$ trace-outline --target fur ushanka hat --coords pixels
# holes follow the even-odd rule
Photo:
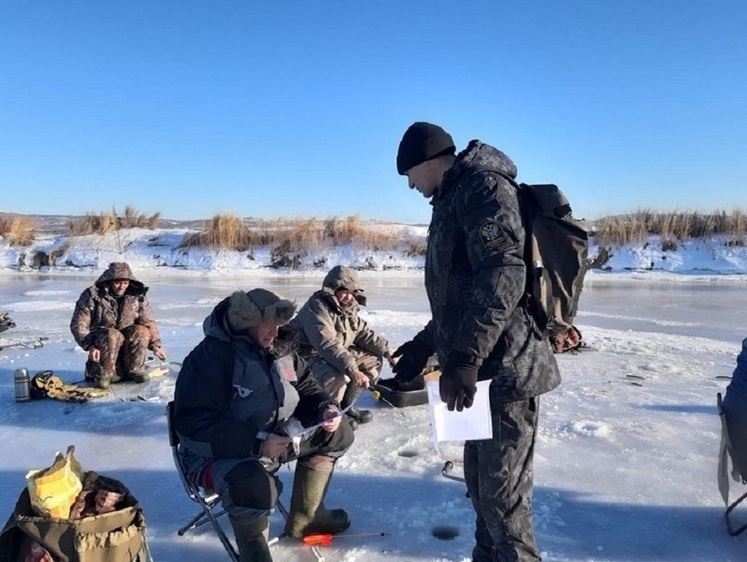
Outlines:
[[[247,291],[236,291],[231,295],[227,312],[227,318],[231,326],[237,330],[243,330],[261,324],[273,324],[279,326],[288,324],[296,312],[296,304],[292,301],[285,299],[280,295],[265,289],[258,288]]]

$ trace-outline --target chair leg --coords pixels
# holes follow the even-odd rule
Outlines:
[[[219,504],[219,500],[217,498],[211,501],[202,502],[196,499],[196,495],[194,500],[202,506],[204,505],[203,510],[178,530],[178,535],[182,536],[191,529],[199,527],[211,521],[207,513],[209,510],[216,519],[225,514],[225,510],[216,511],[218,512],[213,511],[215,506]]]
[[[206,516],[204,511],[202,511],[193,518],[177,531],[178,536],[183,536],[186,532],[194,528],[198,527],[207,522]]]
[[[277,506],[276,506],[278,510],[281,514],[283,518],[283,519],[287,521],[289,514],[287,510],[281,501],[278,498]]]
[[[215,531],[229,556],[233,562],[239,562],[239,555],[236,549],[220,525],[216,515],[212,513],[209,509],[205,514],[213,526]]]
[[[199,495],[195,494],[190,497],[204,509],[200,512],[177,531],[178,536],[182,536],[190,530],[201,526],[207,523],[211,523],[232,562],[240,562],[239,554],[231,541],[221,527],[218,518],[225,514],[225,509],[214,513],[213,508],[221,502],[217,497],[211,501],[207,501],[201,500]],[[277,508],[284,520],[288,520],[288,512],[282,502],[278,500]],[[267,544],[274,544],[280,537],[278,537]]]
[[[747,524],[745,524],[740,527],[736,529],[733,528],[731,521],[729,517],[731,513],[741,502],[747,498],[747,492],[729,506],[726,510],[725,515],[727,530],[731,536],[736,536],[742,533],[747,528]]]
[[[217,513],[213,513],[212,508],[217,502],[211,503],[199,503],[203,507],[203,511],[194,517],[176,532],[179,536],[183,536],[188,531],[203,525],[207,523],[211,523],[218,537],[232,561],[233,562],[239,562],[239,556],[236,549],[220,525],[218,518],[226,512],[222,510]]]

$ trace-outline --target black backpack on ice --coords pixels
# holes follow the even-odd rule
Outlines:
[[[15,322],[11,319],[7,312],[0,312],[0,332],[3,332],[15,326]]]

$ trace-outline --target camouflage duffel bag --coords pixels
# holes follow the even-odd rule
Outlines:
[[[49,518],[35,515],[32,508],[28,489],[24,489],[11,516],[0,535],[0,562],[24,562],[28,560],[50,561],[59,562],[152,562],[145,536],[146,524],[144,515],[135,498],[129,493],[117,510],[76,519]],[[38,549],[39,555],[33,554]]]

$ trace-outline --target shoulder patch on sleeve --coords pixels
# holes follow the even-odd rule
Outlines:
[[[487,220],[479,227],[479,236],[482,243],[486,250],[495,251],[493,250],[501,251],[506,249],[509,245],[507,237],[500,225],[496,220]]]

